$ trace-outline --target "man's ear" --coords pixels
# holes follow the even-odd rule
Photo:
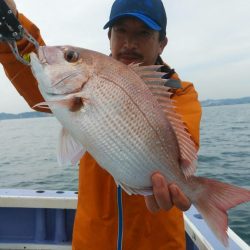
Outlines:
[[[161,42],[160,40],[159,54],[161,54],[166,46],[168,42],[168,38],[166,36]]]

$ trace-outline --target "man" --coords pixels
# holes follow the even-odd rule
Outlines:
[[[187,210],[190,205],[189,201],[174,183],[167,183],[164,176],[159,173],[152,174],[153,196],[144,197],[135,195],[131,196],[117,188],[112,177],[96,163],[90,154],[86,153],[80,161],[78,206],[75,220],[73,238],[73,249],[80,250],[113,250],[117,249],[132,250],[185,249],[185,242],[183,218],[181,210]],[[112,7],[109,21],[103,28],[109,28],[108,35],[110,42],[111,56],[126,64],[138,62],[144,65],[164,64],[160,56],[167,44],[166,31],[166,16],[164,7],[161,0],[116,0]],[[166,65],[162,68],[166,73],[166,77],[173,79],[176,84],[180,84],[182,88],[172,88],[172,97],[176,102],[176,109],[181,115],[198,149],[199,141],[199,125],[201,112],[196,93],[192,84],[185,82],[181,82],[177,74]],[[8,77],[19,92],[25,99],[31,107],[42,100],[35,81],[28,67],[17,61],[6,44],[0,44],[0,60]],[[32,36],[42,45],[44,44],[37,27],[21,14],[17,14],[13,0],[5,0],[16,14],[19,20]],[[35,48],[26,41],[21,40],[18,44],[19,51],[24,55]]]

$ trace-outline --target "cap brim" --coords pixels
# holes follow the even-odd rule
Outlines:
[[[116,21],[124,17],[130,17],[130,16],[138,18],[140,20],[147,25],[150,29],[158,31],[162,30],[161,29],[161,28],[158,24],[148,17],[142,14],[136,13],[125,13],[118,15],[114,17],[106,23],[104,27],[102,28],[105,29],[113,26]]]

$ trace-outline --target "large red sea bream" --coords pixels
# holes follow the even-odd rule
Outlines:
[[[63,126],[60,136],[58,159],[62,164],[68,161],[77,162],[86,150],[95,158],[97,162],[113,176],[117,184],[121,185],[127,193],[147,195],[152,194],[151,176],[153,172],[159,171],[165,176],[168,182],[174,182],[178,185],[199,211],[219,239],[226,245],[227,241],[227,234],[228,220],[226,211],[239,204],[250,200],[250,191],[245,189],[205,178],[194,176],[197,156],[195,146],[180,117],[175,111],[167,87],[163,86],[165,80],[161,79],[163,73],[156,71],[161,66],[154,66],[125,65],[109,57],[94,51],[68,46],[45,47],[39,47],[38,56],[32,52],[31,57],[32,71],[39,84],[39,88],[46,102],[39,104],[39,106],[48,106]]]

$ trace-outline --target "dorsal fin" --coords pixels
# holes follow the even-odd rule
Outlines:
[[[166,90],[162,89],[166,87],[159,86],[159,88],[156,92],[156,89],[152,92],[157,99],[161,106],[167,118],[170,122],[173,128],[177,138],[180,151],[181,159],[181,167],[183,172],[186,177],[188,177],[194,174],[196,170],[196,164],[197,158],[196,149],[195,145],[187,128],[183,122],[181,116],[176,112],[173,100],[170,99],[171,94]]]
[[[137,64],[131,64],[130,67],[142,78],[158,101],[163,110],[163,111],[167,118],[170,122],[176,135],[178,142],[180,153],[180,165],[183,172],[186,178],[194,174],[196,170],[197,154],[195,145],[187,128],[183,122],[181,116],[176,112],[174,104],[175,101],[170,98],[172,94],[169,90],[170,88],[163,85],[169,80],[160,78],[166,73],[155,71],[162,67],[162,65],[140,66]]]

